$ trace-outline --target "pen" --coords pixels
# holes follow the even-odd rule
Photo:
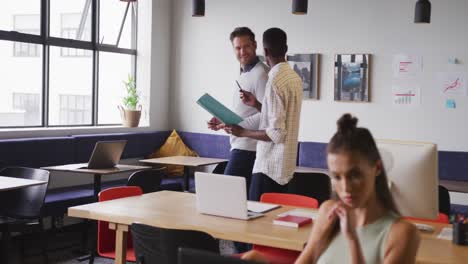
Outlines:
[[[238,87],[239,87],[239,91],[242,92],[243,90],[240,85],[238,81],[237,80],[235,81]]]

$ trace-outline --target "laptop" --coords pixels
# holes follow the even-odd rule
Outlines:
[[[122,154],[126,144],[127,140],[116,140],[114,141],[100,141],[96,142],[94,149],[91,155],[88,163],[82,163],[78,164],[66,165],[72,169],[107,169],[116,167],[116,166],[120,160]]]
[[[245,220],[251,219],[263,216],[263,213],[249,212],[247,206],[247,198],[245,178],[233,176],[199,172],[195,172],[195,184],[197,205],[197,209],[200,213],[226,217]]]

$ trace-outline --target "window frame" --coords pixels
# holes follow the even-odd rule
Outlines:
[[[99,77],[99,52],[108,52],[116,54],[123,54],[132,55],[132,63],[131,67],[136,82],[137,42],[137,33],[138,21],[137,17],[138,11],[138,6],[137,2],[132,2],[131,15],[126,17],[128,22],[130,18],[133,25],[131,35],[133,48],[120,48],[115,45],[99,43],[99,32],[100,0],[89,0],[91,5],[91,41],[76,40],[50,36],[50,4],[51,0],[41,0],[40,17],[40,35],[5,30],[0,29],[0,40],[19,42],[23,44],[39,44],[42,48],[42,106],[41,125],[33,126],[1,126],[0,129],[19,128],[34,128],[63,127],[92,127],[101,126],[118,125],[120,124],[102,123],[98,124],[98,109]],[[52,46],[63,48],[74,48],[87,50],[91,51],[92,61],[92,99],[91,111],[92,113],[91,124],[69,125],[49,125],[49,91],[50,47]]]

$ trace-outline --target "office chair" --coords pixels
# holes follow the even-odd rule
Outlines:
[[[43,225],[42,214],[44,203],[49,181],[49,172],[45,170],[32,168],[20,167],[7,167],[0,171],[0,175],[17,178],[45,181],[45,184],[4,191],[0,192],[0,225],[0,231],[2,234],[2,255],[4,259],[0,261],[7,264],[8,258],[8,246],[10,243],[10,236],[12,232],[39,231],[41,238],[42,253],[45,263],[48,263],[47,248],[47,240]],[[24,249],[22,239],[20,251],[23,253]],[[21,254],[21,258],[25,255]]]
[[[443,186],[439,185],[438,188],[439,196],[438,194],[439,206],[439,212],[444,214],[447,216],[451,215],[450,214],[451,208],[451,204],[450,197],[448,189]]]
[[[298,173],[296,172],[292,180],[288,184],[288,193],[297,194],[315,198],[321,204],[325,201],[330,199],[331,195],[331,183],[328,174],[316,172],[312,173]]]
[[[212,173],[217,174],[224,174],[224,172],[228,162],[221,162],[220,164],[219,162],[213,170]]]
[[[184,248],[180,247],[178,251],[178,264],[253,264],[257,262],[248,261],[237,258],[227,256],[223,256],[218,254],[201,250],[198,250],[190,248]]]
[[[165,167],[161,168],[147,170],[143,170],[137,171],[130,175],[128,179],[127,186],[137,186],[142,189],[143,193],[147,193],[154,192],[161,190],[161,182],[164,175]]]
[[[163,264],[178,264],[178,247],[187,247],[205,250],[212,252],[219,253],[219,246],[217,241],[211,236],[203,232],[198,231],[158,228],[142,224],[134,223],[131,228],[137,264],[150,264],[154,263]]]

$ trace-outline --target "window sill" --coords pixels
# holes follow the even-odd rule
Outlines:
[[[66,127],[30,128],[16,128],[0,129],[0,139],[26,138],[37,137],[53,137],[74,135],[83,134],[110,133],[142,132],[151,130],[149,125],[142,125],[138,127],[131,128],[118,125],[114,125],[112,126],[94,126],[72,127]]]

